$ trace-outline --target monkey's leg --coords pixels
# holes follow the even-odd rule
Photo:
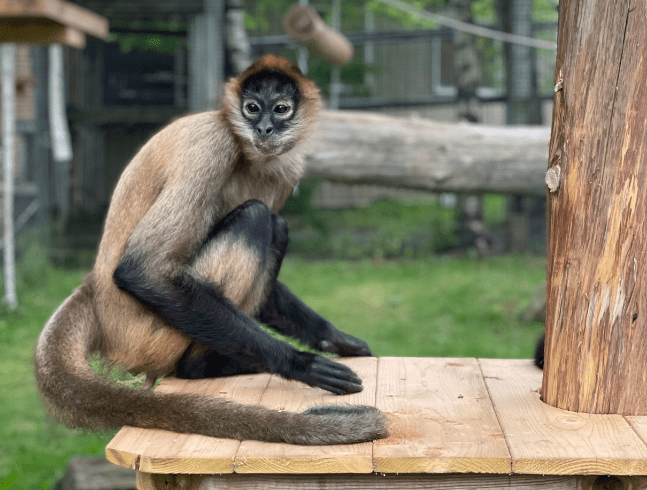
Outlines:
[[[333,353],[342,356],[372,356],[371,350],[365,342],[353,336],[341,331],[306,305],[281,282],[276,281],[273,288],[258,315],[258,319],[280,333],[297,338],[312,348],[320,351]]]
[[[137,247],[126,251],[113,276],[118,287],[130,293],[169,324],[196,342],[223,356],[233,359],[246,369],[254,371],[268,371],[340,394],[362,391],[361,381],[352,370],[329,359],[306,352],[302,352],[264,332],[245,310],[254,306],[250,298],[254,298],[258,290],[251,286],[256,279],[259,270],[266,270],[267,262],[259,250],[271,250],[272,217],[268,208],[260,201],[249,201],[236,209],[216,226],[195,261],[170,273],[153,269],[138,252]]]
[[[251,313],[263,298],[275,280],[287,245],[287,227],[282,219],[275,215],[266,221],[264,214],[255,217],[249,210],[249,204],[245,203],[232,211],[210,232],[208,241],[198,253],[192,264],[197,275],[211,282],[219,284],[227,298],[236,306],[247,313]],[[178,362],[175,375],[180,378],[195,379],[253,373],[259,370],[240,363],[211,349],[193,342],[187,349]],[[282,225],[276,224],[280,220]],[[231,277],[237,278],[234,282]]]
[[[254,262],[257,270],[254,275],[255,299],[260,297],[258,291],[270,290],[268,299],[263,306],[261,313],[257,316],[259,320],[283,334],[297,338],[314,349],[335,353],[344,356],[371,355],[371,351],[364,342],[337,329],[329,322],[308,307],[283,284],[276,281],[288,244],[288,227],[284,219],[277,215],[271,215],[271,237],[265,235],[269,230],[264,222],[260,226],[244,212],[244,208],[240,207],[236,209],[223,220],[223,225],[218,225],[212,235],[217,236],[216,240],[228,242],[229,248],[225,250],[216,243],[205,247],[198,255],[195,266],[198,274],[212,281],[218,281],[217,274],[204,265],[210,263],[209,254],[220,253],[219,262],[233,264],[242,260],[240,248],[231,245],[238,240],[245,239],[251,243],[256,243],[254,254],[246,265],[247,271]],[[177,364],[176,375],[181,378],[195,379],[251,373],[256,371],[201,345],[191,343]],[[236,306],[242,307],[239,300]]]
[[[200,379],[251,373],[259,372],[259,370],[250,368],[230,357],[222,355],[215,351],[197,343],[191,343],[178,362],[176,368],[175,376],[184,379]]]
[[[340,331],[332,324],[307,306],[282,283],[276,279],[287,247],[288,228],[284,219],[277,215],[273,215],[273,229],[272,252],[275,258],[275,266],[272,271],[271,288],[266,300],[257,315],[258,319],[280,333],[291,336],[298,339],[316,350],[333,353],[342,356],[372,356],[371,350],[365,342],[353,336]]]

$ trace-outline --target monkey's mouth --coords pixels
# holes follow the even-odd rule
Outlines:
[[[283,151],[283,146],[277,142],[273,141],[254,141],[254,146],[261,154],[266,155],[280,155]]]

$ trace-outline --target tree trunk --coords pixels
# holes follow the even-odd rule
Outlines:
[[[549,162],[550,187],[555,191],[548,194],[549,234],[545,363],[542,392],[543,400],[553,406],[578,412],[647,415],[647,296],[645,292],[647,284],[647,120],[647,4],[642,0],[561,0],[559,7],[558,48],[556,70],[556,89]]]
[[[309,176],[342,183],[377,185],[441,192],[476,193],[496,193],[545,196],[545,169],[550,129],[541,127],[495,127],[467,124],[445,123],[430,120],[405,118],[370,112],[336,111],[324,111],[316,134],[308,145],[307,172]]]

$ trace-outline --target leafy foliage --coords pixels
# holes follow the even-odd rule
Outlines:
[[[290,251],[311,256],[350,259],[368,258],[420,257],[451,248],[459,244],[455,229],[455,210],[443,208],[434,196],[422,202],[397,202],[387,199],[376,201],[368,206],[355,209],[337,210],[316,209],[310,203],[318,185],[318,181],[306,180],[300,184],[299,195],[293,196],[287,201],[284,211],[290,222]]]

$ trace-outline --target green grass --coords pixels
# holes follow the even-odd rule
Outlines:
[[[299,185],[299,194],[288,198],[283,213],[288,219],[290,231],[290,252],[313,258],[357,259],[366,258],[423,258],[436,253],[442,253],[461,246],[458,234],[457,209],[444,207],[436,196],[430,195],[427,199],[414,198],[407,200],[382,199],[373,201],[370,205],[351,209],[339,209],[333,210],[316,208],[310,203],[319,184],[317,180],[303,180]],[[505,196],[486,193],[483,197],[483,222],[489,229],[494,231],[505,226],[507,218],[507,201]]]
[[[390,261],[308,261],[288,257],[280,278],[307,303],[342,329],[367,341],[377,356],[440,356],[529,357],[541,328],[540,324],[523,324],[517,319],[546,275],[544,259],[532,257],[504,257],[479,261],[431,256],[425,259]],[[80,431],[71,431],[53,422],[45,412],[36,391],[33,374],[33,352],[37,336],[50,314],[81,281],[84,271],[50,268],[30,250],[25,253],[30,267],[22,266],[18,311],[0,313],[0,490],[15,477],[12,489],[47,489],[60,477],[70,457],[81,454],[104,454],[104,449],[112,434],[96,434]]]
[[[290,230],[290,252],[311,257],[343,259],[378,258],[418,258],[454,247],[459,244],[455,229],[456,210],[442,207],[436,198],[406,202],[384,199],[375,201],[368,206],[351,209],[330,210],[315,208],[311,205],[311,199],[318,186],[317,180],[304,180],[299,185],[299,195],[293,196],[287,201],[283,213],[288,219]]]
[[[318,262],[288,261],[280,276],[309,305],[340,328],[367,341],[377,356],[465,356],[508,358],[530,358],[538,335],[542,328],[540,324],[524,324],[518,319],[545,278],[545,260],[537,257],[503,257],[480,261],[464,259],[430,257],[425,260],[373,262],[322,261]]]
[[[100,435],[79,431],[71,431],[53,422],[44,410],[36,389],[33,371],[33,358],[36,339],[46,320],[67,295],[80,283],[83,273],[79,271],[70,271],[48,268],[37,268],[43,273],[39,279],[35,274],[35,270],[29,273],[30,277],[21,276],[19,295],[19,308],[12,312],[0,312],[0,412],[2,422],[0,426],[0,489],[4,489],[2,482],[13,473],[17,477],[10,489],[46,489],[51,487],[61,475],[70,457],[81,454],[102,454],[111,435]]]

